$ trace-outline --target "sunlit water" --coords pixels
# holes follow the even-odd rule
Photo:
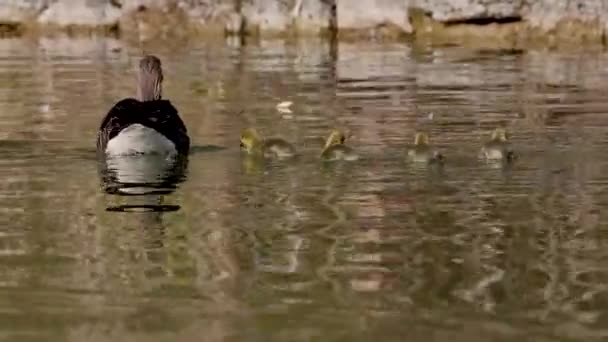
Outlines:
[[[27,341],[233,341],[369,341],[374,339],[424,341],[508,341],[601,340],[608,337],[608,236],[603,211],[608,199],[608,96],[608,56],[600,53],[489,51],[449,47],[430,48],[397,44],[339,44],[336,50],[319,41],[290,45],[278,40],[245,45],[201,44],[183,46],[160,43],[145,48],[161,57],[165,70],[165,96],[177,107],[187,125],[194,146],[184,173],[155,192],[145,195],[104,186],[95,155],[95,134],[101,119],[113,103],[134,93],[134,68],[142,50],[117,40],[0,40],[0,339]],[[297,160],[264,164],[241,156],[238,139],[240,129],[253,125],[268,136],[280,135],[295,143],[301,154]],[[477,160],[477,150],[495,126],[507,126],[520,158],[510,168]],[[362,155],[358,162],[323,164],[317,159],[325,136],[332,127],[344,128],[352,134],[349,144]],[[446,155],[444,168],[417,167],[406,162],[406,150],[418,129],[430,132],[431,141]],[[275,107],[280,101],[294,101],[291,116],[279,112]]]

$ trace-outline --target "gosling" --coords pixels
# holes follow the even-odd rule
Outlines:
[[[345,145],[346,138],[343,132],[339,130],[335,129],[330,132],[329,138],[328,136],[324,147],[321,153],[321,158],[326,161],[334,161],[338,160],[353,161],[359,158],[352,148]]]
[[[429,138],[427,134],[422,132],[417,132],[415,136],[414,142],[414,146],[408,150],[408,155],[409,159],[413,162],[420,163],[432,163],[443,162],[444,158],[442,154],[436,149],[429,144]]]
[[[499,160],[512,161],[515,157],[515,155],[508,140],[507,133],[504,128],[496,128],[493,132],[490,140],[485,143],[482,147],[480,152],[480,156],[488,160]]]
[[[296,153],[295,149],[291,144],[284,140],[279,138],[271,138],[265,139],[253,128],[247,128],[242,133],[240,139],[240,148],[252,156],[260,156],[266,158],[274,158],[283,159],[293,157]]]

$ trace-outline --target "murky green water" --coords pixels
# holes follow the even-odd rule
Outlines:
[[[323,43],[311,42],[289,45],[279,41],[235,45],[158,43],[145,48],[162,58],[165,69],[165,94],[181,112],[194,144],[184,181],[162,193],[143,196],[122,196],[103,192],[94,151],[95,135],[101,119],[114,102],[134,93],[133,69],[142,50],[115,40],[0,40],[0,339],[26,341],[371,341],[509,341],[600,340],[608,336],[608,240],[604,210],[608,197],[608,138],[607,55],[598,53],[479,51],[455,47],[429,48],[395,44],[340,44],[336,52]],[[265,164],[246,161],[238,151],[239,130],[253,125],[268,135],[283,135],[298,146],[303,156],[297,161]],[[496,125],[507,126],[521,158],[509,169],[477,161],[478,147]],[[354,133],[350,143],[364,158],[354,163],[323,165],[316,159],[329,128],[343,127]],[[431,140],[446,154],[448,160],[443,170],[415,167],[405,162],[405,152],[417,128],[431,131]],[[276,111],[277,102],[294,101],[292,119]],[[127,212],[119,210],[143,205],[165,211]]]

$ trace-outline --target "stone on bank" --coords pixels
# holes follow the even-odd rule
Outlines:
[[[534,39],[551,41],[587,42],[604,43],[608,24],[608,0],[351,0],[0,0],[0,27],[34,27],[82,28],[117,27],[125,35],[140,34],[140,21],[149,21],[148,26],[163,32],[176,29],[186,35],[208,31],[215,34],[312,35],[337,32],[340,37],[374,38],[387,36],[398,39],[405,35],[411,35],[425,39],[451,40],[455,37],[484,37],[490,41],[494,38],[507,42],[519,42]]]

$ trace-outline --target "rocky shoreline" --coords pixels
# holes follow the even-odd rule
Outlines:
[[[554,45],[561,44],[606,44],[606,30],[608,26],[608,0],[307,0],[3,0],[0,4],[0,33],[17,35],[30,33],[45,34],[56,32],[80,33],[85,32],[101,32],[152,38],[176,34],[188,36],[193,34],[226,35],[290,36],[330,35],[345,39],[420,39],[443,43],[480,43],[485,45],[518,46],[534,43]]]

